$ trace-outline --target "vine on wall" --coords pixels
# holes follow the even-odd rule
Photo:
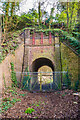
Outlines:
[[[12,82],[12,87],[17,86],[17,82],[16,73],[14,70],[14,63],[13,62],[9,63],[11,64],[11,79],[13,83]]]

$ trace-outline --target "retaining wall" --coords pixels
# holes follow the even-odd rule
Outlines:
[[[14,63],[14,67],[16,72],[21,72],[22,71],[22,67],[23,59],[24,48],[23,44],[19,46],[15,51],[15,55],[11,54],[8,54],[6,57],[2,62],[1,64],[0,62],[0,93],[4,87],[4,80],[5,78],[5,82],[7,87],[10,86],[11,86],[11,67],[10,62],[13,62]],[[17,74],[17,79],[21,78],[20,77],[20,74]]]

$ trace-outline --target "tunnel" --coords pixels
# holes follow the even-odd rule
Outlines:
[[[32,73],[33,71],[32,76],[33,74],[32,81],[32,88],[34,85],[34,89],[38,89],[40,86],[39,85],[38,76],[38,72],[39,68],[41,68],[43,66],[47,66],[51,68],[53,72],[54,72],[54,65],[52,61],[50,59],[42,57],[43,58],[39,58],[33,61],[32,66]],[[52,72],[53,78],[54,80],[54,73],[53,74]],[[44,87],[44,86],[43,85],[43,87]]]
[[[39,58],[34,61],[33,60],[32,67],[32,72],[38,72],[38,69],[43,66],[45,65],[49,66],[52,70],[53,71],[54,71],[54,67],[53,63],[50,59],[42,57],[43,58]]]

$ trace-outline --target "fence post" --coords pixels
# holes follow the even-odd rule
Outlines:
[[[23,88],[23,72],[21,75],[21,88]]]
[[[42,74],[40,72],[40,91],[42,91]]]
[[[53,75],[50,75],[50,87],[52,91],[52,88],[51,77]]]
[[[30,83],[30,90],[31,92],[32,84],[32,78],[31,76]],[[31,75],[32,77],[32,74]]]

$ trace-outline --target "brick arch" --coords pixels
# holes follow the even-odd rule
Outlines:
[[[53,72],[53,80],[55,80],[55,78],[54,78],[54,71],[56,70],[54,69],[54,63],[52,62],[53,61],[45,57],[40,57],[34,60],[34,61],[32,62],[32,74],[33,76],[32,76],[32,80],[31,82],[33,87],[34,86],[34,89],[38,89],[36,88],[37,86],[38,85],[39,88],[39,84],[38,84],[38,70],[41,67],[45,65],[51,68]],[[36,82],[36,85],[35,85]],[[52,84],[53,85],[53,83]],[[34,86],[35,85],[35,86]]]
[[[32,72],[37,72],[39,68],[45,65],[50,67],[52,70],[53,72],[54,70],[54,66],[53,62],[49,59],[44,57],[42,57],[35,59],[32,63]]]

